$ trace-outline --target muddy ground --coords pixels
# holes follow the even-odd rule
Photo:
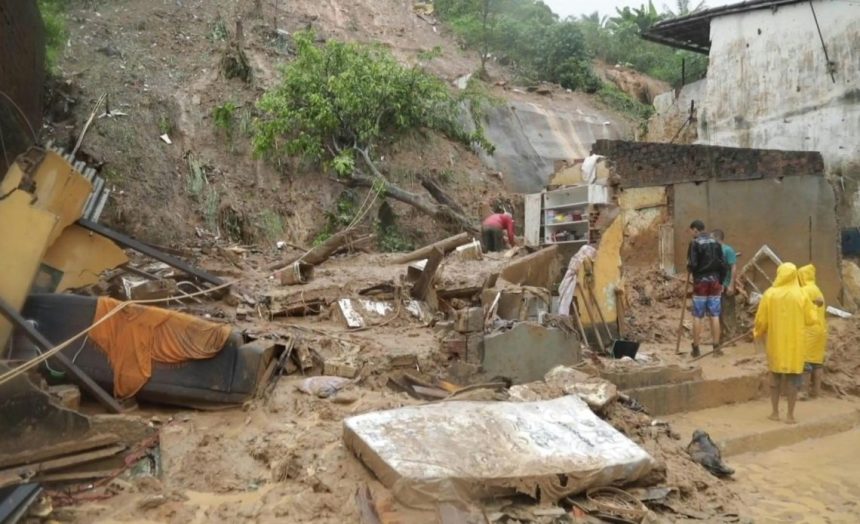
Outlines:
[[[297,372],[280,380],[271,397],[224,411],[204,412],[143,404],[136,415],[161,430],[160,452],[163,470],[160,477],[119,478],[94,494],[111,497],[56,509],[55,518],[77,522],[320,522],[324,523],[359,522],[355,494],[359,486],[368,485],[386,522],[420,523],[438,521],[435,512],[423,512],[404,508],[342,444],[342,419],[353,415],[423,402],[389,387],[388,378],[408,371],[431,380],[436,377],[467,383],[440,349],[437,331],[407,314],[400,314],[390,322],[360,331],[349,331],[338,318],[329,314],[271,319],[261,314],[238,321],[235,307],[227,300],[190,306],[188,310],[232,323],[255,334],[300,336],[325,358],[347,359],[361,371],[357,383],[330,399],[317,398],[296,390],[303,377]],[[690,460],[684,449],[690,437],[676,434],[669,427],[652,424],[652,418],[617,404],[605,416],[613,425],[647,450],[659,462],[655,474],[658,483],[677,487],[675,510],[717,516],[741,512],[740,502],[731,484],[721,481]],[[318,267],[314,281],[295,288],[308,295],[334,287],[344,296],[354,296],[359,289],[382,283],[398,283],[406,271],[405,265],[391,265],[392,255],[355,254],[337,257]],[[205,258],[203,265],[214,272],[241,274],[234,293],[258,297],[281,287],[270,280],[264,268],[273,259],[245,252],[237,265],[217,256]],[[491,254],[481,261],[462,261],[449,257],[440,271],[440,287],[468,286],[509,261],[501,254]],[[640,351],[651,362],[676,363],[685,360],[674,354],[674,348],[651,336]],[[528,515],[535,502],[503,500],[481,504],[482,511]],[[394,367],[391,356],[413,355],[418,363],[408,368]],[[762,366],[760,359],[725,360],[726,368]],[[657,305],[669,319],[677,317],[678,308]],[[669,511],[664,517],[682,521],[685,517]],[[535,516],[533,522],[552,522]]]

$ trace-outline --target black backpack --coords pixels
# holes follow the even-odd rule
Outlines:
[[[718,274],[721,283],[724,281],[728,273],[728,266],[725,261],[721,244],[712,238],[707,237],[695,239],[691,244],[691,271],[696,275]]]

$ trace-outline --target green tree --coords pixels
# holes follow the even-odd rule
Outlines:
[[[68,35],[65,19],[65,2],[62,0],[39,0],[38,5],[42,19],[45,31],[45,35],[46,67],[49,72],[53,72],[57,65]]]
[[[539,78],[560,84],[564,87],[572,89],[579,89],[589,92],[595,92],[600,86],[600,82],[591,71],[590,58],[580,26],[574,21],[565,21],[553,25],[544,33],[540,43],[541,47],[535,62],[536,70]]]
[[[684,16],[703,10],[706,6],[704,0],[702,0],[692,8],[690,0],[676,0],[675,9],[673,9],[665,4],[663,6],[663,11],[668,18],[672,18]]]
[[[299,156],[332,169],[344,185],[372,188],[382,194],[411,204],[426,212],[473,227],[470,220],[446,206],[431,203],[424,197],[404,191],[391,184],[379,169],[376,162],[379,149],[400,139],[408,132],[423,129],[435,130],[464,143],[483,147],[491,152],[493,148],[484,137],[479,121],[474,122],[475,132],[466,132],[460,124],[463,100],[452,96],[444,84],[418,67],[404,68],[383,48],[329,41],[322,47],[315,46],[312,33],[296,34],[297,58],[283,69],[280,83],[265,94],[257,104],[263,115],[258,122],[254,141],[256,151],[275,156]]]

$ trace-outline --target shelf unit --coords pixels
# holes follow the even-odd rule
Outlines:
[[[589,185],[567,187],[541,193],[526,195],[526,218],[525,222],[526,242],[531,245],[572,244],[584,244],[597,241],[599,235],[594,226],[599,213],[598,205],[608,203],[608,190],[605,186]]]

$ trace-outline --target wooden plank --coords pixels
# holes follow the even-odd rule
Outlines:
[[[114,397],[103,389],[90,377],[72,362],[61,352],[58,352],[49,359],[51,363],[60,367],[69,374],[71,379],[75,382],[84,390],[90,394],[104,407],[111,413],[122,413],[124,410]],[[31,341],[41,350],[47,352],[55,346],[49,341],[4,300],[0,297],[0,312],[4,316]]]
[[[115,455],[125,450],[127,446],[120,444],[119,444],[96,450],[41,462],[29,465],[0,470],[0,487],[17,484],[23,479],[37,475],[42,472],[54,470],[94,461]]]
[[[427,258],[436,250],[440,250],[444,254],[450,252],[458,247],[471,241],[471,234],[464,232],[418,249],[395,259],[392,262],[396,264],[406,263]]]
[[[191,275],[201,280],[217,286],[225,283],[222,279],[202,270],[139,241],[105,226],[88,220],[80,219],[77,224],[93,232],[103,236],[127,248],[132,249]]]
[[[674,229],[672,224],[664,224],[660,226],[659,233],[660,266],[663,271],[671,275],[675,274],[674,258],[675,254],[674,237]]]
[[[411,291],[411,296],[417,300],[425,300],[431,288],[436,272],[444,257],[443,251],[435,246],[428,256],[427,262],[420,276],[414,285]]]
[[[117,472],[114,468],[107,470],[82,471],[72,472],[38,474],[33,480],[40,483],[63,482],[72,482],[109,477]]]
[[[543,193],[535,193],[524,195],[524,240],[526,245],[531,246],[540,246],[541,236],[540,234],[541,224],[542,203]]]
[[[65,455],[80,452],[112,444],[119,442],[120,438],[113,434],[97,434],[82,440],[65,441],[54,445],[45,446],[32,450],[27,450],[23,452],[15,454],[0,455],[0,468],[6,468],[12,466],[27,464]]]

